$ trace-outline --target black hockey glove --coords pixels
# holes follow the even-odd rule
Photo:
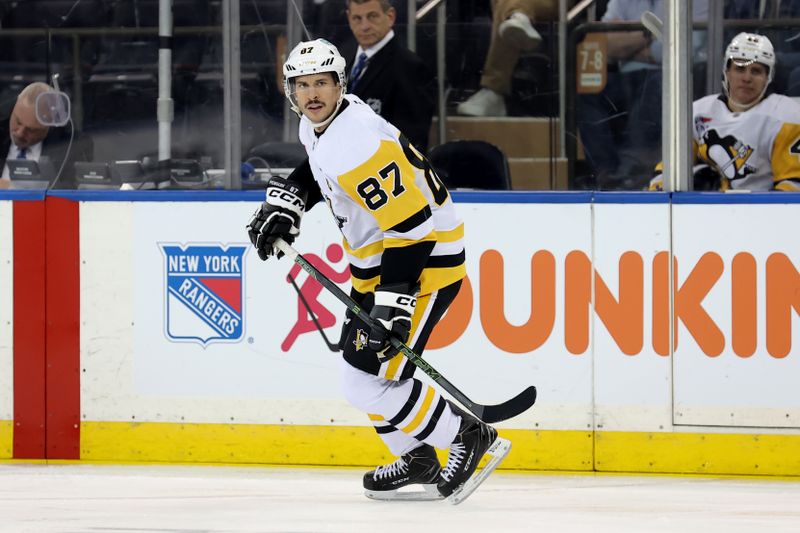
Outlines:
[[[348,308],[346,312],[342,327],[338,344],[339,351],[344,351],[347,340],[353,323],[354,313]]]
[[[277,238],[281,238],[291,245],[299,232],[299,225],[305,210],[308,193],[299,183],[275,176],[269,182],[266,191],[266,200],[256,211],[247,225],[247,229],[250,240],[257,250],[259,256],[263,261],[276,254],[279,259],[284,255],[272,246]]]
[[[381,285],[376,288],[374,305],[369,316],[378,321],[382,327],[372,328],[369,333],[368,342],[368,347],[375,351],[380,362],[384,363],[397,355],[399,351],[390,345],[389,339],[390,335],[405,343],[409,337],[412,321],[412,317],[415,310],[417,286],[412,287],[409,283],[397,283],[386,285]]]

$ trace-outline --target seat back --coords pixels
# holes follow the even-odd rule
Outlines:
[[[277,142],[267,142],[253,147],[248,153],[245,159],[255,166],[260,166],[259,163],[265,163],[265,166],[271,168],[293,168],[298,166],[306,159],[307,155],[305,148],[301,143],[295,142]]]
[[[476,140],[450,141],[430,150],[429,159],[434,169],[447,187],[451,189],[463,188],[489,190],[507,190],[511,189],[510,175],[507,158],[503,152],[491,143]]]

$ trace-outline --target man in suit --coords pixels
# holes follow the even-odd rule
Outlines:
[[[25,87],[18,96],[9,119],[0,119],[0,165],[2,172],[0,179],[0,188],[8,188],[10,184],[10,174],[6,160],[11,159],[26,159],[39,162],[44,156],[51,160],[57,174],[66,158],[61,175],[54,184],[54,188],[74,188],[74,161],[92,161],[93,146],[90,139],[75,137],[70,148],[71,131],[60,128],[49,127],[40,123],[36,115],[36,99],[42,93],[54,90],[44,82],[34,82]]]
[[[396,18],[396,12],[389,0],[347,0],[347,16],[349,25],[355,39],[342,47],[342,55],[346,59],[349,76],[348,91],[358,96],[376,112],[395,126],[424,154],[427,150],[432,117],[435,110],[435,77],[419,57],[401,44],[392,29]]]

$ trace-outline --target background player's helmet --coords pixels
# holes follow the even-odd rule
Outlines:
[[[294,82],[296,77],[312,74],[330,72],[335,75],[342,90],[336,108],[329,118],[322,123],[313,125],[318,127],[323,125],[333,118],[340,106],[346,91],[346,62],[339,52],[336,46],[324,39],[317,39],[312,41],[300,42],[290,53],[283,66],[284,88],[284,93],[289,100],[293,111],[300,116],[302,115],[295,96]]]
[[[767,88],[773,79],[776,59],[772,43],[766,36],[742,32],[735,36],[727,47],[725,52],[723,68],[723,89],[729,98],[729,83],[727,77],[727,72],[732,62],[739,66],[747,66],[756,62],[764,65],[768,68],[767,82],[759,98],[753,102],[753,106],[762,99]]]

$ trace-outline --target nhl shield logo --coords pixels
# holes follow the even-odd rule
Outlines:
[[[174,245],[162,244],[161,248],[165,258],[165,333],[170,340],[197,342],[205,346],[212,342],[235,342],[241,340],[243,333],[243,258],[247,246],[197,245]]]

